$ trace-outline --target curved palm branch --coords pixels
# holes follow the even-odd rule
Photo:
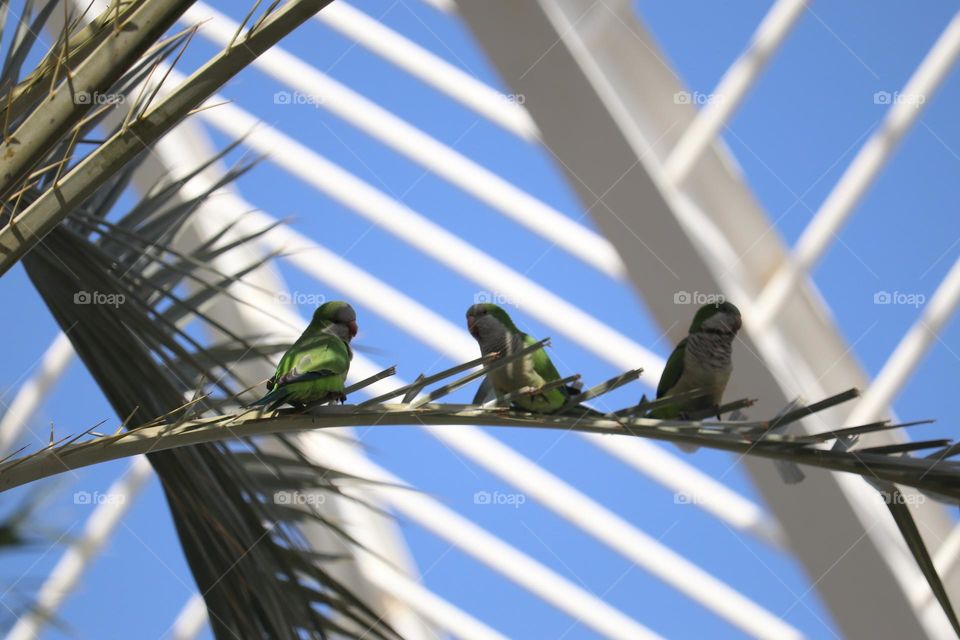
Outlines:
[[[219,404],[200,402],[177,414],[199,379],[209,381],[221,401],[235,398],[250,383],[232,376],[237,357],[267,359],[276,346],[260,346],[234,333],[203,313],[204,302],[218,295],[230,295],[225,288],[244,274],[211,274],[210,260],[256,239],[257,233],[237,241],[221,236],[184,253],[169,246],[210,191],[192,199],[178,200],[179,188],[190,178],[159,186],[121,218],[110,212],[133,173],[132,165],[97,192],[23,260],[27,273],[86,366],[121,419],[133,416],[177,415],[179,419],[212,414]],[[275,444],[241,438],[168,452],[145,452],[160,477],[184,551],[209,610],[211,622],[218,637],[243,636],[253,630],[262,637],[295,638],[305,633],[321,637],[333,634],[387,638],[396,635],[380,618],[325,569],[324,558],[315,558],[296,527],[305,517],[319,522],[352,545],[347,533],[319,511],[273,503],[273,495],[280,487],[295,491],[308,473],[313,489],[337,493],[340,475],[308,463],[291,442],[281,439]],[[229,341],[207,350],[189,329],[190,322],[201,322]],[[117,304],[77,304],[77,295],[93,294]],[[227,173],[230,180],[250,168],[245,164]],[[286,463],[278,464],[277,448],[286,453]],[[260,260],[242,271],[254,270],[266,260]],[[251,456],[262,463],[250,465]],[[193,293],[184,292],[190,282]]]

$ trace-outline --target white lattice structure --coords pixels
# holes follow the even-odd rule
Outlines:
[[[555,159],[597,230],[589,228],[389,110],[323,72],[325,61],[299,57],[281,47],[265,53],[253,66],[287,91],[314,96],[318,105],[403,158],[483,203],[491,212],[540,237],[607,278],[631,283],[672,342],[686,333],[672,300],[679,280],[687,290],[722,292],[741,306],[747,324],[743,347],[758,357],[740,357],[730,395],[761,397],[759,413],[770,413],[801,393],[812,398],[855,385],[867,391],[849,413],[835,409],[829,420],[861,422],[882,417],[960,301],[960,263],[955,266],[872,384],[854,360],[807,276],[921,111],[893,104],[879,130],[863,145],[792,251],[766,230],[770,224],[717,137],[807,7],[803,0],[777,0],[714,91],[726,98],[702,108],[676,104],[672,97],[684,90],[629,4],[621,0],[453,0],[428,3],[470,29],[521,105],[361,11],[339,0],[316,19],[442,96]],[[743,460],[766,507],[701,471],[670,447],[582,434],[578,446],[601,449],[675,494],[697,495],[697,506],[744,538],[793,556],[806,570],[842,634],[849,637],[949,637],[949,627],[887,514],[861,479],[812,471],[801,485],[785,487],[768,461]],[[320,195],[476,286],[524,302],[522,311],[599,362],[618,370],[643,365],[645,383],[656,385],[664,360],[647,348],[393,195],[301,142],[294,133],[257,116],[247,105],[217,96],[206,110],[164,140],[148,163],[143,180],[192,167],[213,150],[205,131],[245,138],[244,147],[270,156],[268,162]],[[575,486],[578,479],[561,477],[494,437],[476,428],[424,429],[442,445],[567,521],[590,539],[712,613],[724,629],[764,638],[800,637],[802,633],[759,597],[743,593]],[[660,637],[655,629],[428,494],[364,489],[370,498],[435,535],[604,638]],[[463,328],[415,297],[327,247],[324,241],[282,226],[263,236],[259,251],[285,249],[284,266],[396,328],[439,357],[460,361],[476,357],[476,345]],[[422,583],[398,527],[347,502],[329,506],[351,519],[356,535],[395,565],[372,556],[359,557],[347,579],[411,639],[444,633],[463,638],[500,638],[502,633]],[[92,515],[83,539],[67,551],[38,598],[47,614],[56,610],[124,513],[103,506]],[[69,342],[60,337],[52,344],[37,375],[22,388],[0,427],[3,449],[10,448],[72,356]],[[928,502],[914,508],[949,592],[960,597],[956,559],[960,536],[942,506]],[[903,91],[932,96],[960,53],[959,16],[946,27]],[[244,180],[207,204],[194,231],[199,238],[238,211],[250,211],[235,231],[258,229],[283,212],[259,210],[243,198]],[[372,478],[401,480],[344,442],[312,433],[300,439],[310,456]],[[231,40],[238,24],[216,9],[199,3],[183,18],[186,25],[208,20],[198,35],[220,47]],[[243,306],[220,302],[214,313],[250,335],[276,330],[275,323]],[[172,626],[172,636],[187,639],[203,631],[205,611],[194,597]],[[133,500],[149,469],[138,459],[117,489]],[[846,538],[810,535],[816,521],[843,532],[863,532],[850,559]],[[303,321],[268,295],[255,303],[295,325]],[[44,623],[39,617],[24,617],[9,637],[32,638]],[[385,364],[358,355],[351,372],[359,380]],[[255,273],[260,285],[279,291],[285,286],[278,270]],[[649,277],[665,267],[649,246],[670,254],[675,278]],[[878,445],[895,436],[876,435]]]

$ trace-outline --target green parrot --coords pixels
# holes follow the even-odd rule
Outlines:
[[[542,393],[535,392],[548,383],[562,378],[543,348],[488,374],[485,384],[489,383],[498,397],[513,392],[524,392],[513,400],[514,405],[526,411],[544,413],[555,412],[563,408],[572,390],[564,387],[550,389]],[[503,308],[491,303],[480,303],[472,305],[466,312],[467,328],[477,341],[482,355],[498,352],[511,354],[537,342],[534,338],[520,331]],[[482,395],[483,386],[478,396]]]
[[[345,402],[344,385],[352,357],[350,342],[358,330],[355,311],[348,303],[341,301],[329,301],[317,308],[310,323],[299,338],[282,357],[274,375],[267,383],[268,394],[250,406],[263,405],[273,410],[286,403],[300,409],[311,403],[334,399]]]
[[[703,305],[694,316],[687,337],[680,341],[668,359],[657,389],[657,398],[698,389],[704,390],[707,395],[676,404],[661,407],[650,412],[649,417],[659,419],[684,418],[690,412],[718,408],[732,371],[732,343],[742,324],[741,313],[731,302]]]

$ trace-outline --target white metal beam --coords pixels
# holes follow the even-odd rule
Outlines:
[[[461,427],[455,432],[429,431],[475,461],[514,483],[566,517],[572,517],[574,523],[724,618],[759,637],[787,637],[797,634],[791,628],[723,584],[546,472],[519,474],[512,472],[508,459],[518,466],[525,462],[525,468],[536,467],[491,437],[475,429]],[[331,268],[330,257],[323,258],[324,249],[288,229],[276,228],[261,238],[269,249],[283,248],[293,261],[299,259],[309,273],[345,291],[362,304],[387,305],[381,313],[395,323],[398,317],[415,326],[428,343],[456,359],[465,360],[475,356],[476,345],[463,329],[448,328],[449,323],[354,267],[343,264],[335,257],[335,268]],[[206,205],[204,215],[214,229],[228,221],[235,223],[237,234],[268,225],[270,220],[227,191]],[[712,500],[716,503],[732,494],[739,508],[747,501],[720,485],[688,470],[685,477],[696,482],[681,489],[698,495],[698,503]],[[372,366],[363,369],[364,358],[357,355],[352,368],[361,378],[374,373]],[[533,480],[534,475],[549,484],[549,490],[541,490]],[[234,220],[231,214],[236,211],[248,212],[241,221]],[[756,533],[769,532],[769,528],[755,527]],[[683,464],[676,460],[672,468],[683,468]],[[628,442],[620,442],[618,448],[629,448]],[[570,509],[573,504],[580,505],[581,509]],[[445,340],[454,333],[456,340]],[[745,521],[739,513],[741,526]]]
[[[37,410],[65,370],[73,353],[69,340],[63,333],[59,333],[41,358],[37,373],[33,375],[19,388],[10,404],[6,406],[0,422],[0,457],[7,455],[10,449],[16,444]]]
[[[126,514],[151,473],[151,467],[144,456],[137,456],[131,462],[127,470],[112,484],[104,495],[104,500],[98,503],[86,524],[82,535],[73,540],[42,585],[31,608],[19,618],[6,637],[7,640],[33,640],[76,586],[80,578],[92,559],[98,555],[116,527]]]
[[[358,554],[357,561],[373,563],[365,573],[377,588],[392,595],[396,600],[405,602],[419,615],[437,627],[463,640],[506,640],[506,637],[479,620],[427,589],[423,585],[400,572],[377,556],[369,554]],[[193,640],[202,632],[208,621],[208,614],[202,598],[199,594],[194,594],[178,615],[170,633],[171,640]],[[363,533],[354,527],[346,526],[354,533]]]
[[[277,45],[257,57],[253,65],[302,95],[311,97],[317,105],[327,110],[521,225],[543,237],[549,242],[610,277],[621,278],[625,275],[623,263],[612,245],[602,236],[573,220],[457,151],[291,54]],[[239,24],[202,2],[198,2],[185,12],[182,22],[186,24],[204,23],[200,33],[221,47],[228,46],[239,28]]]
[[[337,439],[321,432],[308,432],[302,437],[306,442],[314,441],[316,446],[308,447],[305,454],[321,464],[383,483],[370,488],[397,511],[450,542],[466,553],[592,629],[604,637],[628,640],[660,638],[657,634],[589,592],[575,585],[545,566],[432,498],[404,487],[404,481],[346,447]]]
[[[880,127],[863,146],[829,194],[800,237],[790,256],[772,277],[755,303],[750,321],[761,332],[779,313],[788,297],[795,291],[798,280],[807,276],[878,176],[904,136],[916,122],[925,107],[947,75],[960,55],[960,11],[948,25],[900,93],[887,94],[891,105]]]
[[[237,334],[251,336],[289,334],[290,340],[295,339],[294,328],[302,325],[302,320],[289,305],[282,304],[273,292],[285,291],[285,286],[274,266],[268,265],[246,276],[243,280],[259,285],[254,289],[236,283],[231,287],[233,293],[247,301],[247,306],[224,296],[203,311]],[[195,123],[183,123],[155,145],[153,153],[134,177],[141,189],[148,189],[161,177],[176,178],[209,159],[215,153],[213,145]],[[366,575],[369,565],[356,562],[335,563],[326,569],[387,620],[391,626],[406,637],[425,640],[433,635],[428,626],[405,605],[377,588]],[[363,515],[363,525],[369,529],[368,541],[375,552],[402,570],[415,574],[415,569],[396,524],[385,515],[368,512]],[[217,217],[214,202],[235,192],[232,186],[227,186],[201,204],[188,223],[187,231],[176,238],[179,249],[184,250],[222,231],[225,225],[236,218],[236,209],[227,220]],[[327,528],[306,520],[301,526],[301,532],[316,551],[354,555],[356,550]],[[217,162],[183,186],[179,194],[185,198],[195,197],[213,186],[223,176],[224,168]],[[243,247],[217,257],[215,266],[225,273],[237,273],[260,255],[253,248]],[[252,362],[235,366],[231,374],[251,384],[266,378],[273,371],[267,363]],[[322,506],[329,517],[338,519],[347,501],[333,495]],[[227,241],[241,236],[234,227],[226,237]],[[275,446],[277,455],[288,455],[285,449]],[[266,438],[262,446],[269,448],[276,444]],[[269,315],[261,314],[258,309],[268,310]],[[284,320],[279,328],[276,318]]]
[[[280,226],[263,235],[260,240],[268,251],[287,251],[286,260],[303,272],[378,314],[428,346],[455,361],[467,361],[476,355],[476,341],[461,327],[456,326],[426,307],[289,227]],[[755,535],[768,544],[777,545],[782,541],[782,532],[773,520],[756,504],[656,444],[643,441],[623,441],[592,434],[578,434],[661,484],[674,493],[697,496],[696,505],[724,521],[732,528]],[[236,223],[238,231],[251,233],[274,224],[276,220],[252,207],[249,203],[232,195],[222,195],[216,199],[217,210],[246,212],[244,218]]]
[[[478,428],[461,425],[450,428],[423,426],[425,431],[462,455],[483,467],[627,559],[721,618],[753,637],[777,640],[801,637],[799,631],[739,592],[553,474]],[[383,369],[357,353],[351,365],[351,377],[362,379],[372,376]],[[407,383],[395,376],[368,388],[375,396]],[[615,444],[621,446],[626,442],[620,437]]]
[[[848,422],[852,424],[861,424],[879,419],[892,405],[894,398],[913,373],[931,344],[939,338],[939,334],[953,314],[960,302],[960,259],[954,264],[929,301],[924,307],[919,318],[903,337],[850,415]]]
[[[500,92],[467,73],[349,4],[341,0],[332,4],[316,15],[316,19],[339,32],[375,54],[513,134],[527,141],[537,140],[539,134],[530,116],[516,100],[510,100]]]
[[[217,107],[201,111],[198,115],[230,137],[243,138],[246,145],[268,155],[268,160],[284,169],[302,181],[324,193],[455,272],[489,290],[522,302],[529,314],[616,366],[626,369],[643,364],[647,373],[657,379],[662,370],[663,359],[558,295],[550,291],[357,177],[285,134],[261,122],[235,104],[224,104],[218,96],[213,98],[221,102]],[[284,149],[282,154],[269,155],[275,149]]]
[[[692,168],[716,139],[719,132],[740,105],[748,92],[758,78],[769,60],[786,38],[806,9],[806,0],[777,0],[758,27],[747,49],[728,69],[711,95],[711,99],[702,107],[693,121],[686,129],[666,160],[663,170],[666,179],[679,188],[689,175]]]
[[[592,3],[588,0],[543,0],[520,4],[504,0],[460,0],[460,11],[513,91],[526,95],[526,106],[537,123],[547,150],[558,160],[599,227],[618,248],[644,301],[675,341],[683,335],[692,310],[673,303],[677,291],[738,294],[738,299],[750,299],[763,284],[751,279],[767,273],[784,259],[777,237],[764,238],[769,222],[733,169],[734,163],[719,145],[712,145],[692,170],[684,194],[676,194],[662,174],[660,161],[697,114],[691,105],[677,105],[673,97],[683,89],[627,1]],[[901,545],[871,532],[876,521],[890,525],[873,505],[866,522],[848,499],[846,482],[830,473],[809,472],[804,484],[786,487],[768,461],[744,460],[759,489],[783,525],[792,549],[818,588],[843,633],[851,637],[922,637],[931,632],[917,614],[888,558],[902,555]],[[729,388],[730,395],[760,397],[759,412],[776,411],[800,391],[815,397],[823,391],[864,385],[865,379],[817,298],[804,290],[792,299],[787,337],[759,346],[745,336],[734,352],[737,371]],[[693,207],[743,266],[734,274],[680,217],[680,206]],[[946,535],[949,521],[942,509],[928,503],[915,511],[923,526]],[[829,418],[834,425],[842,422],[846,412],[837,410]],[[802,376],[780,365],[788,359]],[[831,527],[813,527],[810,523],[829,521]]]

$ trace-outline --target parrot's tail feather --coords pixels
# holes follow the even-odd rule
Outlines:
[[[288,393],[284,388],[278,386],[261,398],[247,405],[246,408],[251,408],[261,406],[266,406],[266,411],[273,411],[286,402]]]

